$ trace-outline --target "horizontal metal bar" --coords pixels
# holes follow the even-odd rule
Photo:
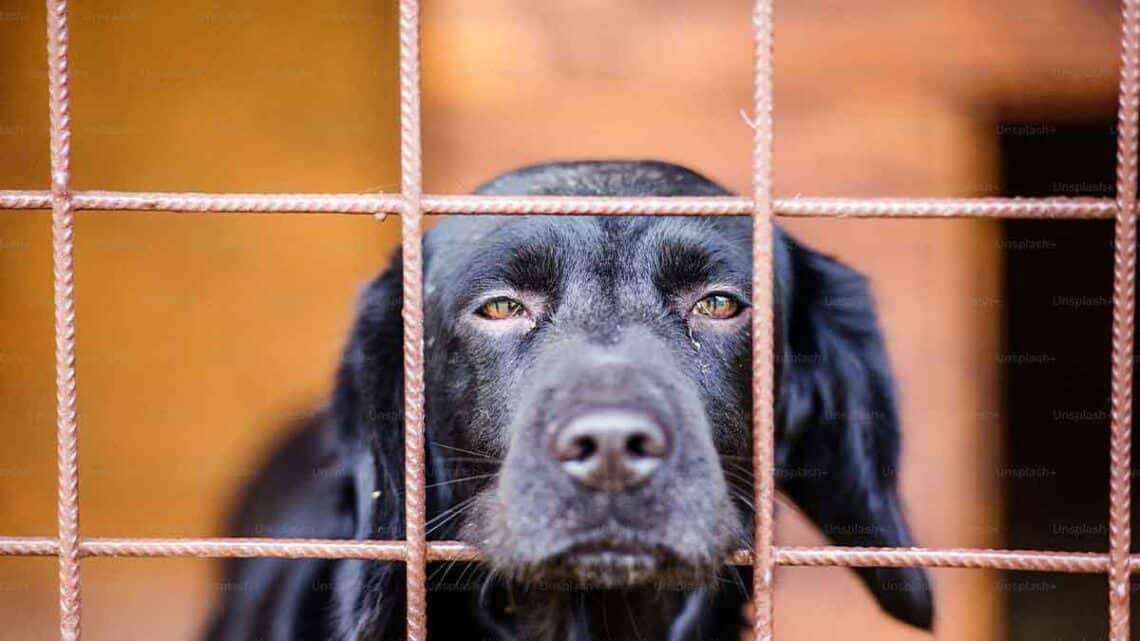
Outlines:
[[[1091,553],[973,549],[877,548],[830,547],[777,547],[775,552],[777,565],[790,566],[894,567],[921,567],[966,568],[1071,573],[1106,573],[1110,563],[1107,553]],[[1132,572],[1140,571],[1140,555],[1133,555],[1132,560]]]
[[[534,196],[424,195],[423,202],[425,211],[438,214],[515,215],[648,215],[673,216],[677,215],[736,216],[749,216],[752,211],[752,201],[748,198],[727,196],[707,197],[622,197]]]
[[[916,198],[906,199],[884,198],[795,198],[776,200],[775,213],[780,216],[791,217],[888,218],[982,218],[1005,219],[1084,219],[1111,218],[1115,215],[1116,205],[1112,199],[1084,198]]]
[[[58,539],[53,537],[0,537],[0,556],[56,556],[59,551]]]
[[[97,539],[85,538],[80,543],[81,555],[91,557],[190,557],[213,558],[243,557],[274,558],[334,558],[384,560],[396,561],[404,558],[405,545],[403,541],[374,541],[258,538],[254,539],[228,538],[202,539]]]
[[[1106,573],[1109,566],[1108,553],[965,549],[814,547],[776,546],[775,563],[782,566],[983,568],[988,569],[1075,573]],[[85,557],[181,557],[222,558],[237,557],[359,559],[400,561],[404,558],[404,541],[379,541],[253,538],[162,539],[142,538],[83,538],[80,543],[80,554]],[[46,537],[0,537],[0,556],[55,556],[59,549],[57,539]],[[428,541],[428,561],[476,561],[482,558],[476,548],[457,541]],[[729,555],[725,562],[732,565],[752,565],[751,551],[741,549]],[[1130,562],[1132,572],[1140,572],[1140,555],[1131,555]]]
[[[866,198],[792,198],[775,200],[775,215],[788,217],[887,218],[988,218],[1109,219],[1116,214],[1115,200],[1100,198]],[[213,194],[201,193],[80,191],[73,193],[74,207],[85,210],[200,212],[399,214],[405,205],[402,196],[389,194],[259,194],[253,193]],[[502,215],[750,215],[752,200],[740,197],[602,197],[426,195],[422,198],[423,212],[435,214]],[[50,209],[52,195],[47,191],[0,191],[0,209]]]
[[[81,209],[190,212],[287,213],[346,213],[382,215],[401,211],[403,204],[402,196],[386,194],[371,194],[235,193],[231,194],[85,191],[74,193],[75,206]]]
[[[80,555],[87,557],[188,557],[211,558],[249,557],[268,558],[309,558],[391,560],[403,560],[405,552],[405,541],[375,541],[308,539],[248,538],[165,539],[145,538],[83,538],[80,544]],[[50,537],[0,537],[0,556],[55,556],[59,550],[58,540]],[[465,544],[451,541],[429,542],[429,560],[477,560],[481,557],[477,550]]]
[[[51,209],[52,203],[51,193],[48,191],[32,191],[0,190],[0,209]]]

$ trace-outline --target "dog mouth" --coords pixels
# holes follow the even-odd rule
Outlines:
[[[581,587],[612,589],[656,584],[705,583],[710,580],[710,570],[687,563],[675,552],[665,545],[618,540],[577,543],[537,564],[531,580],[541,582],[558,581],[571,583]]]
[[[646,546],[624,543],[609,544],[601,543],[587,543],[573,546],[547,563],[554,574],[560,574],[581,584],[605,587],[614,587],[643,584],[656,576],[661,568],[671,563],[671,555],[656,546]]]

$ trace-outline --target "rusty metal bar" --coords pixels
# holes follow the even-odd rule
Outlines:
[[[296,193],[278,194],[266,193],[262,194],[252,193],[243,194],[173,193],[87,191],[75,193],[76,207],[80,209],[191,212],[288,213],[346,213],[380,215],[397,212],[402,208],[403,198],[399,195],[371,194],[312,194]],[[0,205],[4,194],[0,191]]]
[[[420,112],[419,0],[401,0],[399,11],[400,68],[401,192],[403,202],[401,222],[403,302],[403,343],[405,447],[405,505],[407,641],[427,641],[427,613],[426,578],[427,547],[425,530],[426,508],[424,422],[425,401],[424,390],[422,218],[422,169]]]
[[[79,538],[77,390],[75,361],[76,331],[74,286],[73,235],[75,209],[72,202],[70,167],[70,122],[67,0],[47,0],[47,22],[50,129],[52,233],[54,286],[54,318],[57,404],[58,532],[60,636],[63,641],[79,641],[81,609]]]
[[[1112,219],[1118,208],[1114,198],[792,198],[774,200],[774,214],[785,217],[901,218],[1087,219]],[[212,193],[77,191],[73,193],[73,207],[80,210],[191,212],[399,214],[403,207],[403,197],[395,194]],[[605,197],[435,195],[421,196],[422,212],[432,214],[503,215],[752,215],[753,205],[749,197],[672,197],[650,198]],[[0,209],[51,209],[51,193],[47,191],[0,190]]]
[[[773,65],[773,0],[756,0],[753,19],[754,39],[754,94],[753,189],[752,287],[755,302],[752,319],[752,460],[754,480],[753,641],[770,641],[773,635],[774,524],[775,494],[774,445],[775,423],[774,392],[774,256],[773,251],[774,233],[772,181]]]
[[[1110,554],[1030,550],[891,548],[773,546],[774,563],[780,566],[823,567],[904,567],[976,568],[1067,573],[1108,573]],[[293,558],[357,559],[399,561],[404,559],[405,541],[246,538],[166,539],[136,538],[83,538],[79,545],[81,557],[190,558]],[[58,539],[47,537],[0,537],[0,556],[54,556],[59,554]],[[428,561],[479,561],[482,557],[476,547],[456,541],[428,541],[426,557]],[[724,560],[729,565],[752,566],[754,559],[751,549],[738,549]],[[1129,556],[1129,572],[1140,572],[1140,555]]]
[[[1111,641],[1126,641],[1130,635],[1130,523],[1132,388],[1135,310],[1136,248],[1136,214],[1138,119],[1140,111],[1140,0],[1124,0],[1122,14],[1120,79],[1117,136],[1116,193],[1117,209],[1115,213],[1111,393],[1109,553],[1109,637]]]
[[[183,557],[222,558],[226,557],[356,559],[402,561],[405,557],[404,541],[312,540],[221,538],[215,539],[125,539],[82,539],[80,545],[83,556],[106,557]]]
[[[901,567],[965,568],[1070,573],[1107,573],[1109,559],[1107,554],[1101,553],[968,549],[884,548],[866,548],[828,546],[824,547],[775,547],[776,564],[786,566]],[[1140,570],[1140,557],[1136,557],[1136,568]]]

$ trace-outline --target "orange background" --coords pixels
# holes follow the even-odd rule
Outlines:
[[[225,504],[288,419],[318,405],[327,393],[358,287],[384,264],[398,236],[398,223],[364,216],[81,212],[76,227],[82,533],[93,536],[217,536]],[[399,189],[395,9],[393,3],[253,0],[238,7],[200,0],[171,2],[78,2],[72,12],[74,182],[78,188],[132,190],[390,192]],[[810,0],[777,3],[775,167],[779,196],[972,196],[996,193],[996,132],[999,119],[1101,115],[1114,106],[1116,5],[1070,1],[912,2]],[[650,157],[681,162],[745,193],[750,183],[751,54],[749,2],[428,0],[423,27],[425,189],[456,194],[519,164],[551,159]],[[1001,544],[997,378],[999,228],[990,222],[788,221],[791,231],[868,273],[874,282],[902,392],[906,444],[902,483],[917,535],[929,547],[993,547]],[[55,528],[55,450],[50,223],[47,212],[0,212],[0,409],[0,535],[52,535]],[[82,563],[85,639],[195,639],[218,586],[209,560],[95,560]],[[46,188],[48,173],[44,11],[38,3],[0,0],[0,188]],[[781,639],[929,639],[883,617],[848,570],[781,569],[777,576],[777,633]],[[4,639],[53,639],[56,623],[55,560],[0,558],[0,630]],[[1003,584],[998,574],[938,569],[938,639],[997,639]],[[781,543],[818,543],[822,540],[785,508],[778,529]]]

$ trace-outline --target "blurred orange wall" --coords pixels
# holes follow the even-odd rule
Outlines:
[[[76,226],[78,349],[82,529],[92,536],[201,536],[218,534],[225,505],[286,419],[317,406],[327,393],[358,288],[385,263],[398,233],[398,222],[377,222],[368,216],[191,214],[82,212]],[[391,191],[398,183],[395,8],[367,2],[154,3],[130,1],[72,3],[74,181],[78,188],[190,191]],[[0,448],[0,533],[49,536],[55,530],[54,395],[49,213],[1,212],[0,234],[0,427],[9,446]],[[180,560],[84,561],[84,639],[194,639],[214,594],[214,562]],[[48,175],[44,26],[42,3],[0,3],[0,188],[46,188]],[[0,639],[51,639],[56,625],[55,564],[51,560],[0,559]]]

